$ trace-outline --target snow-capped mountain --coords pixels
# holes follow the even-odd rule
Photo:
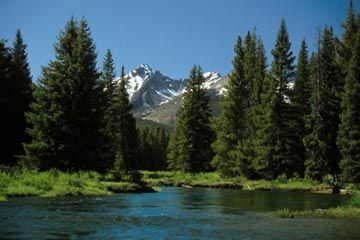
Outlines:
[[[127,84],[127,88],[134,111],[137,115],[140,114],[143,116],[150,112],[152,109],[169,102],[178,96],[182,96],[185,90],[187,79],[173,79],[164,75],[160,71],[155,71],[147,64],[142,64],[124,76]],[[220,93],[223,86],[221,82],[221,75],[217,72],[204,72],[205,83],[204,81],[204,87],[208,89],[217,89]],[[119,82],[120,78],[119,77],[114,80]]]
[[[188,79],[174,79],[167,76],[158,71],[154,71],[148,64],[142,64],[124,76],[127,84],[127,88],[133,108],[136,117],[162,123],[170,124],[174,121],[177,112],[182,103],[182,101]],[[205,80],[203,87],[209,90],[209,94],[212,100],[216,102],[220,95],[224,93],[224,87],[227,81],[227,78],[222,78],[218,72],[212,71],[203,73]],[[120,81],[120,76],[113,81]],[[217,106],[217,103],[212,105]]]
[[[135,112],[138,111],[156,106],[167,101],[180,94],[181,94],[186,85],[187,80],[176,80],[168,77],[164,75],[158,71],[154,71],[148,64],[143,64],[128,73],[125,77],[127,84],[127,88],[130,98],[132,104]],[[115,81],[119,81],[120,78],[116,78]]]

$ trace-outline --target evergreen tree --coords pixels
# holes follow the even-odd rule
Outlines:
[[[274,101],[275,83],[271,80],[269,76],[264,78],[263,86],[263,90],[260,98],[260,102],[257,106],[252,109],[253,112],[251,116],[251,120],[254,126],[254,130],[250,140],[253,154],[252,165],[253,170],[254,168],[254,176],[251,178],[259,178],[274,179],[274,169],[275,164],[272,157],[274,150],[273,146],[274,142],[273,136],[274,136],[272,124],[274,117],[274,112],[272,108],[272,104]]]
[[[129,96],[126,89],[126,82],[125,78],[124,67],[122,67],[120,81],[115,91],[115,98],[108,110],[106,120],[107,124],[106,128],[111,140],[112,144],[110,151],[113,153],[113,169],[121,174],[129,175],[132,180],[137,180],[139,163],[140,162],[139,141],[138,133],[136,127],[136,123],[132,113],[132,106],[129,100]]]
[[[342,175],[343,180],[347,182],[360,183],[360,108],[360,37],[360,31],[357,32],[355,44],[352,51],[352,56],[349,65],[348,73],[345,82],[345,91],[342,98],[341,109],[342,109],[341,118],[341,123],[339,128],[338,145],[341,151],[342,157],[341,163]]]
[[[289,97],[291,94],[291,90],[289,87],[289,82],[292,82],[294,78],[294,67],[293,63],[295,58],[290,50],[291,46],[287,29],[284,18],[282,19],[276,42],[275,47],[272,51],[273,59],[270,75],[270,81],[273,81],[272,85],[273,87],[274,95],[271,99],[271,109],[273,117],[271,124],[273,139],[273,150],[271,158],[274,165],[272,171],[274,179],[280,174],[284,174],[289,177],[294,175],[295,173],[299,174],[301,161],[299,154],[299,147],[301,144],[299,137],[293,133],[297,131],[296,118],[294,118],[295,110],[289,102]]]
[[[339,173],[339,164],[340,154],[336,142],[339,124],[340,102],[340,98],[342,89],[340,69],[337,61],[336,42],[332,28],[325,27],[320,40],[316,66],[316,76],[314,79],[312,97],[312,112],[307,118],[307,126],[309,133],[305,139],[305,143],[307,150],[307,159],[305,163],[306,170],[305,175],[313,179],[320,180],[327,174],[335,175]]]
[[[240,167],[241,173],[245,176],[249,178],[258,178],[259,174],[254,170],[259,167],[255,160],[257,153],[256,144],[260,142],[256,141],[257,131],[263,127],[262,111],[262,107],[261,102],[262,97],[264,88],[266,72],[266,59],[264,46],[261,40],[258,40],[257,43],[256,56],[255,75],[254,79],[249,79],[254,82],[252,84],[250,101],[251,101],[249,113],[248,117],[249,133],[250,131],[248,138],[245,143],[242,151],[238,151],[238,153],[244,153],[238,157],[243,161],[240,161]],[[238,149],[240,150],[240,145],[238,145]]]
[[[167,141],[167,137],[164,128],[159,127],[155,128],[156,129],[147,127],[140,128],[140,140],[141,146],[142,160],[140,164],[140,169],[147,170],[157,171],[158,170],[164,170],[167,168],[166,157]]]
[[[343,24],[344,31],[342,35],[341,47],[340,51],[341,59],[341,64],[343,67],[343,78],[344,76],[345,78],[348,67],[347,67],[351,58],[351,52],[355,43],[356,38],[356,34],[358,30],[360,27],[359,23],[356,18],[356,14],[354,11],[353,4],[352,0],[350,0],[346,19],[344,23]]]
[[[255,65],[256,71],[255,82],[252,89],[252,101],[253,99],[252,106],[254,106],[259,105],[261,101],[261,95],[263,91],[263,85],[265,80],[267,64],[266,66],[266,55],[264,46],[262,41],[258,39],[257,48],[257,52],[256,67]]]
[[[212,165],[224,176],[233,176],[239,173],[238,158],[244,155],[238,152],[241,148],[237,150],[236,146],[242,143],[248,135],[248,129],[246,116],[248,111],[249,105],[250,83],[246,81],[244,74],[244,49],[241,37],[238,37],[234,50],[235,54],[233,62],[233,69],[229,75],[229,82],[228,82],[226,95],[221,100],[221,114],[215,122],[216,135],[216,140],[212,146],[216,155],[212,161]]]
[[[114,63],[111,51],[108,49],[106,52],[103,63],[101,75],[100,80],[101,87],[104,89],[105,97],[105,103],[103,104],[107,105],[110,104],[114,96],[115,82],[112,80],[114,80],[116,75]]]
[[[303,175],[303,165],[305,161],[305,147],[303,143],[303,139],[306,135],[305,124],[305,117],[311,113],[311,102],[310,104],[311,90],[310,70],[309,66],[307,46],[305,40],[303,40],[300,49],[298,57],[298,62],[296,68],[296,73],[295,77],[294,90],[292,94],[291,100],[293,107],[297,110],[293,113],[295,113],[298,121],[297,124],[298,128],[296,132],[294,132],[299,138],[298,142],[300,144],[298,153],[300,157],[301,161],[301,169],[299,173],[301,175]]]
[[[210,100],[207,94],[207,90],[203,88],[204,77],[201,68],[194,66],[191,71],[190,77],[186,88],[186,92],[184,95],[184,102],[178,119],[176,123],[174,132],[171,136],[168,151],[168,155],[169,167],[173,169],[189,172],[198,172],[210,170],[210,161],[213,157],[213,153],[211,148],[211,144],[214,138],[214,134],[211,128],[210,123],[211,111],[210,113],[209,102]]]
[[[244,77],[245,81],[248,85],[248,99],[245,99],[247,108],[244,116],[246,129],[246,133],[240,141],[238,141],[234,156],[237,158],[239,173],[249,178],[255,178],[255,173],[252,165],[252,161],[254,157],[254,151],[251,138],[255,128],[254,116],[255,117],[257,107],[260,101],[260,97],[261,93],[265,68],[265,54],[261,40],[257,40],[255,33],[248,33],[245,39],[244,50]]]
[[[103,157],[105,162],[108,167],[112,167],[113,163],[114,154],[111,150],[112,141],[110,136],[106,128],[106,119],[108,118],[107,114],[111,114],[109,109],[115,99],[115,93],[116,83],[112,80],[114,80],[116,75],[115,70],[114,63],[111,51],[108,49],[106,52],[103,62],[102,70],[101,72],[99,86],[100,84],[101,92],[100,99],[101,105],[99,114],[103,115],[103,126],[104,126],[102,130],[104,138],[103,139],[103,148],[104,146]]]
[[[56,58],[43,68],[43,72],[35,91],[34,96],[35,100],[31,107],[32,111],[26,115],[31,126],[29,132],[32,138],[32,142],[25,145],[26,154],[24,162],[28,165],[44,169],[55,167],[62,170],[72,170],[89,169],[103,171],[107,167],[103,165],[101,144],[102,140],[101,130],[102,126],[102,116],[99,112],[100,96],[99,75],[96,69],[96,57],[95,48],[87,22],[82,19],[78,24],[72,17],[66,25],[65,30],[60,33],[58,42],[55,46]]]
[[[21,117],[20,112],[16,110],[18,109],[16,98],[13,96],[16,96],[16,86],[14,82],[14,74],[12,60],[10,50],[6,45],[6,40],[0,40],[0,108],[3,113],[0,119],[0,148],[1,154],[0,159],[0,163],[8,165],[13,164],[16,160],[15,156],[18,152],[18,144],[15,133],[16,129],[16,119]]]
[[[25,118],[25,114],[29,109],[32,98],[32,81],[27,60],[26,45],[25,45],[20,31],[18,30],[13,44],[13,48],[10,50],[5,46],[5,42],[2,42],[2,71],[4,71],[3,75],[1,96],[3,105],[1,109],[4,113],[2,136],[3,140],[1,141],[2,151],[2,163],[12,165],[16,164],[19,157],[24,154],[22,143],[28,141],[25,132],[26,125]]]

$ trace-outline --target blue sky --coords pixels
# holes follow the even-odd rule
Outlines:
[[[193,64],[200,64],[204,71],[217,71],[225,75],[232,69],[231,61],[233,57],[233,46],[237,35],[245,35],[247,31],[256,28],[256,32],[263,38],[268,56],[274,44],[276,35],[281,18],[284,17],[287,23],[294,53],[297,54],[301,40],[304,36],[310,48],[314,48],[317,30],[318,26],[332,25],[337,35],[342,33],[341,24],[345,18],[349,0],[211,0],[121,0],[63,0],[59,1],[41,0],[0,0],[0,38],[8,39],[12,43],[16,29],[20,28],[28,48],[28,58],[34,80],[41,74],[41,65],[46,65],[54,56],[53,46],[60,31],[71,16],[79,18],[84,17],[89,21],[98,54],[98,66],[101,67],[103,56],[107,48],[112,50],[116,64],[117,70],[124,64],[128,71],[143,63],[147,63],[157,70],[171,77],[178,78],[187,77]],[[360,9],[360,0],[353,0],[356,11]]]

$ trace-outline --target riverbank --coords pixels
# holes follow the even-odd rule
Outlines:
[[[339,218],[360,218],[360,191],[355,191],[357,192],[354,192],[350,200],[346,205],[337,207],[335,208],[321,209],[317,209],[301,211],[292,211],[286,208],[282,209],[279,210],[272,213],[275,216],[282,218],[308,217],[316,217]]]
[[[306,217],[335,218],[360,218],[360,192],[355,192],[350,201],[345,205],[334,208],[324,209],[319,209],[299,211],[293,211],[286,208],[273,212],[272,214],[277,217],[284,218]]]
[[[282,218],[291,218],[306,217],[327,218],[360,218],[360,207],[348,206],[340,206],[340,207],[325,209],[303,210],[305,211],[294,211],[287,209],[287,208],[276,211],[272,213],[274,216]]]
[[[262,179],[263,180],[250,180],[242,177],[228,178],[221,177],[217,172],[201,173],[194,174],[178,172],[164,171],[150,172],[152,171],[142,171],[142,180],[151,186],[174,186],[197,187],[224,188],[230,188],[248,190],[276,190],[299,191],[303,191],[327,193],[331,193],[332,189],[328,184],[299,178],[293,179],[279,178],[271,181]],[[349,192],[349,190],[344,188],[343,193]]]
[[[6,171],[0,171],[0,201],[4,201],[9,197],[38,196],[44,197],[65,196],[92,195],[109,195],[116,192],[130,193],[135,192],[150,192],[155,190],[144,183],[120,182],[107,180],[105,176],[95,172],[86,172],[66,173],[54,170],[43,172],[30,171],[26,170],[13,169]]]

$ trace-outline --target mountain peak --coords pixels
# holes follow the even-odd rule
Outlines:
[[[128,74],[133,76],[140,75],[143,79],[146,75],[147,76],[154,74],[154,71],[153,70],[148,64],[144,63],[137,67],[132,71]]]

